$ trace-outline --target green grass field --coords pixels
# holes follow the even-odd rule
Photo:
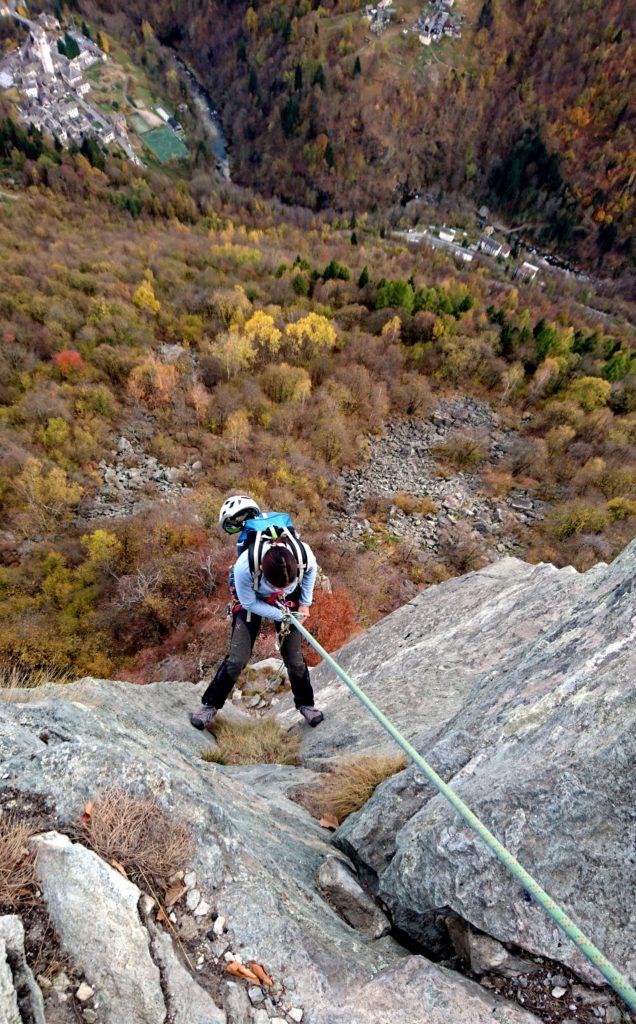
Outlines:
[[[188,153],[187,147],[184,144],[174,133],[171,129],[167,128],[156,128],[146,132],[141,135],[141,139],[146,146],[152,150],[162,164],[172,159],[181,159],[187,157]]]

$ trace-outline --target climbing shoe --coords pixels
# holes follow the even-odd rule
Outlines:
[[[191,715],[190,719],[193,726],[198,729],[201,730],[208,728],[217,714],[217,708],[210,706],[202,706],[197,712]]]
[[[324,717],[322,712],[315,707],[305,706],[299,706],[298,711],[311,727],[315,727],[323,721]]]

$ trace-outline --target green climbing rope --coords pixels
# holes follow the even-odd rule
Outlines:
[[[636,990],[608,960],[601,952],[461,799],[444,781],[335,660],[315,639],[298,618],[287,610],[285,616],[311,645],[429,780],[443,795],[517,880],[600,972],[632,1010],[636,1010]]]

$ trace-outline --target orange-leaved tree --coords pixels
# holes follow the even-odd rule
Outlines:
[[[359,629],[354,606],[350,594],[344,587],[338,587],[331,593],[321,590],[316,591],[307,625],[312,634],[325,649],[330,652],[335,651],[348,641]],[[317,665],[321,659],[310,645],[306,644],[304,654],[309,665]]]

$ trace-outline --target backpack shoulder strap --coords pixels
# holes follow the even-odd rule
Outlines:
[[[293,530],[286,528],[283,531],[286,544],[293,553],[299,567],[298,578],[299,586],[301,583],[308,564],[308,558],[305,546],[300,540]]]
[[[248,552],[248,564],[253,583],[255,592],[260,584],[261,573],[260,568],[263,543],[265,538],[263,532],[256,532],[249,545]]]

